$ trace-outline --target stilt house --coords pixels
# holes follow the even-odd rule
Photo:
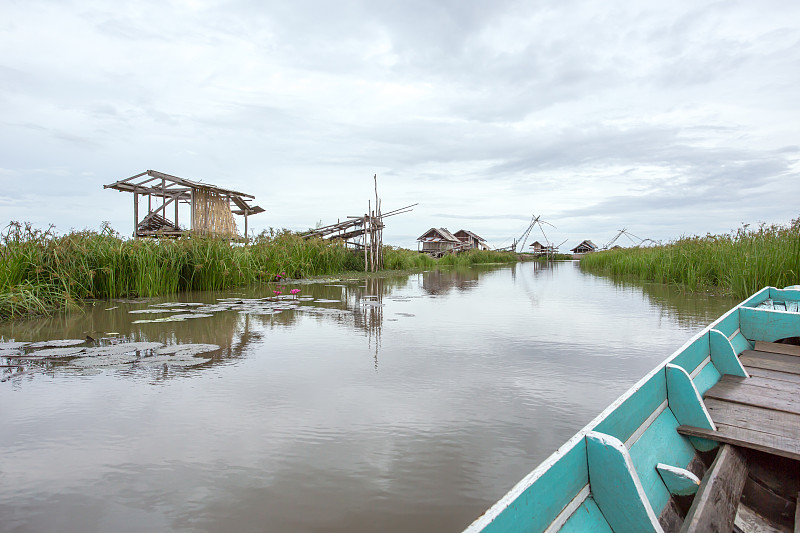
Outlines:
[[[248,216],[265,211],[259,206],[251,206],[246,202],[256,198],[252,195],[178,177],[152,170],[148,170],[139,174],[104,186],[119,191],[133,193],[134,237],[150,237],[157,236],[176,237],[182,235],[186,230],[179,225],[179,203],[190,206],[190,224],[188,230],[197,235],[210,236],[234,239],[238,237],[234,215],[244,215],[244,233],[246,239],[248,228]],[[146,214],[140,218],[140,201],[147,197]],[[174,220],[168,219],[168,206],[170,214],[174,213]]]
[[[417,239],[421,247],[421,252],[439,255],[460,248],[463,242],[445,228],[432,228]]]
[[[570,250],[574,253],[578,254],[589,253],[593,252],[597,250],[597,246],[590,240],[584,240],[577,246]]]
[[[488,250],[489,248],[484,239],[472,232],[467,230],[462,229],[452,234],[464,244],[466,249]]]
[[[558,254],[558,248],[553,245],[542,245],[539,241],[535,241],[529,245],[531,249],[530,253],[536,256],[550,256]]]

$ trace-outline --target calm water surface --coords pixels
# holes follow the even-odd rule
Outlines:
[[[183,322],[131,324],[145,315],[128,312],[171,301],[215,303],[219,297],[261,298],[272,295],[269,287],[220,293],[197,293],[141,302],[99,302],[86,312],[40,321],[0,325],[0,339],[23,341],[107,336],[110,332],[132,341],[218,344],[223,348],[208,364],[186,369],[128,367],[83,374],[52,364],[0,384],[0,532],[185,531],[460,531],[573,434],[659,362],[736,302],[727,299],[681,294],[667,287],[622,285],[581,272],[575,262],[543,266],[534,263],[427,272],[408,276],[293,285],[302,290],[298,309],[268,315],[231,310]]]

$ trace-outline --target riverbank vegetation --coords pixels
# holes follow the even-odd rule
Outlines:
[[[691,291],[704,290],[719,291],[742,299],[765,286],[783,287],[800,283],[800,217],[787,225],[763,225],[753,228],[746,225],[734,232],[727,234],[682,238],[666,245],[648,248],[634,248],[610,250],[586,255],[581,260],[581,267],[591,272],[632,277],[655,282],[676,284]]]
[[[263,232],[248,246],[232,244],[224,240],[205,238],[159,239],[123,239],[106,224],[100,232],[80,231],[58,236],[53,229],[41,230],[26,224],[11,222],[0,239],[0,320],[40,315],[77,305],[83,300],[97,298],[149,297],[191,290],[217,290],[261,282],[266,283],[282,278],[301,278],[364,270],[364,257],[337,242],[302,238],[288,231]],[[436,260],[415,251],[386,247],[384,264],[387,270],[430,268],[440,264],[466,264],[517,261],[516,255],[510,253],[473,251]]]

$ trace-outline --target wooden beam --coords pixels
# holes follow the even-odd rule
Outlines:
[[[745,350],[740,356],[740,360],[744,366],[748,368],[753,367],[800,375],[800,357],[782,354]]]
[[[790,355],[800,356],[800,346],[778,343],[756,341],[754,350],[757,351]]]
[[[732,530],[741,495],[747,476],[747,465],[745,456],[741,451],[734,447],[727,444],[722,446],[709,470],[706,474],[684,522],[681,532],[701,531],[706,532],[728,532]]]
[[[677,428],[679,434],[707,439],[755,450],[796,460],[800,460],[800,448],[797,441],[791,438],[723,424],[717,424],[718,430],[714,431],[703,428],[682,425]]]
[[[704,396],[707,400],[712,398],[734,403],[759,407],[777,411],[792,413],[800,416],[800,397],[798,397],[798,387],[789,387],[794,390],[786,390],[787,387],[772,387],[760,385],[750,385],[747,379],[738,383],[727,380],[721,380],[717,384],[707,391]]]

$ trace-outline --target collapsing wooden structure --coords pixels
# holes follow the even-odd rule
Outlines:
[[[133,193],[134,237],[179,237],[187,231],[179,225],[179,203],[188,204],[191,209],[189,232],[198,235],[234,239],[238,237],[234,215],[244,215],[244,236],[247,237],[248,227],[248,216],[265,211],[259,206],[251,206],[246,202],[256,198],[252,195],[218,187],[210,184],[198,182],[152,170],[148,170],[139,174],[104,186],[119,191]],[[147,197],[147,213],[140,218],[140,197]],[[174,211],[174,220],[167,219],[167,208],[171,204],[170,211]]]
[[[364,251],[365,271],[376,271],[384,268],[383,245],[383,230],[385,226],[383,220],[388,217],[409,212],[417,203],[385,213],[381,209],[382,201],[377,194],[377,176],[374,176],[375,184],[375,208],[369,200],[367,213],[362,216],[348,216],[347,220],[309,230],[299,234],[305,238],[315,237],[342,241],[345,246]]]
[[[488,250],[489,247],[484,239],[473,232],[468,230],[461,229],[453,234],[453,235],[466,245],[466,249]]]

